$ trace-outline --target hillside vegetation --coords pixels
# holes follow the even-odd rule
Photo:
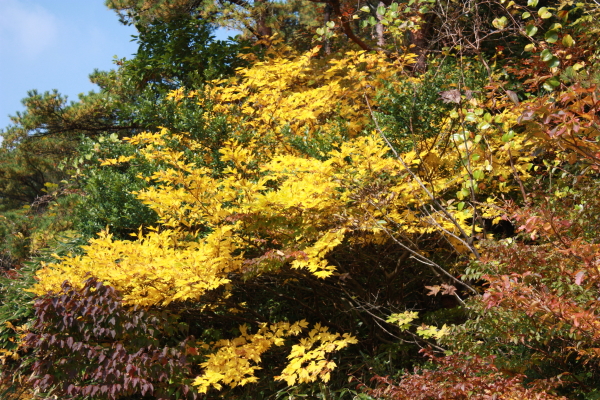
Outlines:
[[[113,71],[95,71],[90,77],[100,88],[70,104],[58,93],[29,93],[25,107],[1,133],[0,164],[0,380],[3,399],[446,399],[600,399],[600,100],[598,57],[600,4],[593,0],[475,0],[289,1],[110,0],[106,4],[139,30],[137,55],[117,61]],[[212,32],[218,26],[234,28],[240,33],[230,41],[215,41]]]

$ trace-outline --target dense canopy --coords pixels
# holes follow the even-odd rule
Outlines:
[[[100,89],[69,105],[59,93],[30,93],[12,125],[1,131],[0,166],[0,359],[1,397],[9,399],[296,399],[596,399],[600,394],[600,201],[600,147],[598,39],[600,8],[596,1],[418,0],[295,0],[283,1],[107,0],[123,22],[137,26],[139,50],[132,59],[117,60],[114,71],[96,71],[90,76]],[[238,29],[238,37],[217,42],[211,33],[218,25]]]

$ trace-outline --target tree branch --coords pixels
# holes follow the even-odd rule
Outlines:
[[[343,30],[347,37],[354,42],[364,50],[371,51],[372,49],[359,38],[353,32],[348,19],[344,18],[341,12],[340,4],[339,0],[330,0],[329,3],[333,8],[334,12],[337,14],[340,19]]]

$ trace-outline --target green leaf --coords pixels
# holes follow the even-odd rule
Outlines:
[[[536,7],[538,3],[538,0],[528,0],[528,1],[527,5],[531,7]]]
[[[560,81],[555,77],[549,78],[546,82],[550,85],[555,88],[559,86],[560,85]]]
[[[558,33],[555,31],[551,30],[551,31],[546,32],[545,37],[546,41],[549,43],[555,43],[558,39]]]
[[[543,7],[538,10],[538,15],[543,19],[547,19],[552,17],[552,13],[550,13],[546,7]]]
[[[550,50],[546,49],[542,51],[540,55],[543,62],[549,62],[554,56]]]
[[[537,33],[538,29],[535,25],[527,25],[525,29],[526,34],[531,37],[532,37]]]
[[[494,19],[492,22],[492,24],[495,28],[500,29],[504,29],[506,26],[508,22],[506,17],[504,15],[503,17]]]
[[[522,15],[522,19],[526,19],[530,17],[532,15],[528,12],[524,12]]]
[[[513,139],[515,135],[515,132],[511,130],[510,131],[504,134],[501,139],[504,143],[506,143]]]
[[[560,61],[557,57],[553,56],[551,60],[547,62],[547,66],[550,68],[556,68],[560,65]]]
[[[363,6],[360,10],[360,11],[365,12],[370,12],[370,10],[368,6]]]
[[[543,86],[543,88],[549,91],[552,91],[560,85],[560,82],[558,78],[557,77],[553,77],[551,78],[546,80],[542,86]]]
[[[567,47],[572,47],[575,43],[571,35],[568,34],[564,36],[562,40],[562,44]]]
[[[465,121],[470,122],[476,122],[477,120],[477,119],[474,113],[468,112],[465,117]]]

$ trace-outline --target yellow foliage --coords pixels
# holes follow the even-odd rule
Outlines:
[[[62,283],[67,279],[76,287],[82,287],[85,280],[93,276],[122,292],[124,302],[143,306],[166,305],[172,302],[198,298],[207,292],[228,283],[227,273],[238,270],[241,264],[241,258],[232,254],[234,248],[231,237],[231,229],[226,227],[216,230],[201,241],[188,243],[179,242],[175,231],[152,232],[133,241],[114,241],[109,233],[101,232],[98,239],[92,239],[89,245],[83,247],[85,254],[81,256],[69,256],[60,258],[61,263],[46,265],[38,272],[39,282],[31,289],[35,294],[42,295],[49,292],[59,292]]]
[[[387,322],[398,325],[400,329],[404,330],[408,329],[412,321],[418,318],[418,312],[408,311],[404,311],[406,312],[393,314],[389,316],[386,320]]]
[[[450,332],[450,329],[445,323],[440,330],[434,326],[422,325],[424,326],[417,327],[417,335],[418,335],[426,339],[434,338],[436,339],[440,339],[445,336]]]
[[[16,352],[10,351],[6,349],[0,348],[0,362],[3,366],[5,364],[7,360],[11,359],[14,360],[18,360],[20,357],[18,353]]]
[[[297,269],[294,274],[327,279],[340,274],[327,258],[345,243],[397,241],[417,257],[437,249],[419,249],[414,243],[423,236],[446,240],[457,253],[473,251],[471,239],[477,232],[472,223],[475,212],[486,218],[500,218],[495,195],[517,190],[516,181],[529,179],[532,141],[509,130],[517,121],[518,111],[507,111],[492,118],[480,109],[459,109],[435,138],[423,140],[409,150],[393,155],[379,132],[359,135],[371,120],[368,110],[376,104],[372,98],[385,79],[391,79],[402,65],[376,53],[350,52],[340,59],[318,60],[316,48],[304,54],[289,56],[279,54],[241,70],[233,80],[212,82],[201,96],[211,102],[208,118],[225,115],[233,132],[219,149],[220,162],[228,166],[217,172],[194,161],[181,148],[203,155],[208,152],[202,143],[185,133],[173,133],[164,128],[157,132],[144,132],[126,140],[139,147],[139,156],[161,167],[145,180],[153,184],[135,195],[160,216],[159,225],[131,240],[115,240],[105,231],[83,248],[84,255],[63,257],[39,270],[33,293],[59,292],[64,280],[79,288],[91,275],[119,290],[125,303],[150,307],[191,300],[206,300],[208,307],[223,305],[205,295],[219,287],[226,293],[233,275],[276,273],[281,269]],[[200,391],[255,382],[262,354],[307,327],[306,321],[262,325],[256,334],[249,334],[246,327],[240,327],[241,337],[212,344],[214,351],[202,365],[205,372],[194,381]],[[330,332],[318,325],[290,351],[289,363],[277,378],[291,384],[328,380],[336,365],[326,356],[357,341],[353,337]],[[319,131],[334,131],[337,118],[343,120],[351,139],[331,146],[335,149],[317,158],[293,150],[282,133],[288,128],[292,136],[310,138]],[[448,330],[424,326],[416,332],[425,337],[441,338]],[[390,321],[406,329],[416,314],[394,315]],[[130,157],[102,161],[104,166],[130,161]],[[170,94],[175,103],[187,95],[181,89]],[[280,256],[276,264],[269,255]],[[455,123],[465,119],[471,124]]]
[[[285,338],[299,335],[308,325],[307,321],[302,320],[291,324],[285,321],[269,325],[263,324],[255,334],[249,334],[245,325],[240,326],[241,336],[231,340],[221,340],[211,345],[216,351],[208,356],[208,360],[200,365],[204,370],[202,375],[196,378],[194,382],[200,393],[206,393],[211,386],[217,389],[221,389],[223,383],[231,387],[241,386],[259,380],[254,374],[260,367],[261,356],[273,346],[282,346],[285,342]],[[336,367],[335,363],[326,359],[328,354],[358,342],[355,338],[347,334],[330,333],[326,327],[316,324],[312,330],[308,333],[308,337],[300,339],[299,344],[292,346],[292,350],[288,357],[290,361],[283,371],[281,376],[276,377],[277,380],[285,380],[290,386],[296,383],[313,382],[320,379],[326,383],[330,378],[330,372]]]
[[[213,344],[213,348],[218,350],[214,353],[209,355],[207,361],[201,364],[204,369],[203,374],[195,379],[194,384],[201,393],[206,393],[211,386],[217,389],[222,389],[221,383],[229,385],[230,387],[243,386],[248,383],[256,382],[258,378],[253,373],[261,368],[257,365],[261,362],[261,355],[273,346],[281,346],[284,342],[284,338],[293,335],[298,335],[302,329],[307,327],[308,323],[303,320],[293,324],[282,322],[270,325],[263,324],[256,334],[248,334],[246,325],[240,326],[241,336],[231,340],[221,340]]]
[[[344,241],[348,233],[358,231],[371,234],[378,241],[382,232],[400,238],[436,233],[450,241],[459,252],[465,250],[460,231],[470,231],[471,207],[449,205],[445,212],[428,208],[430,201],[423,188],[442,196],[458,190],[458,199],[480,191],[480,185],[512,175],[510,157],[522,180],[529,176],[525,164],[530,158],[519,154],[526,144],[519,138],[507,144],[491,135],[485,138],[486,143],[461,152],[445,151],[434,141],[425,153],[406,152],[399,160],[388,156],[388,148],[378,135],[359,137],[342,144],[324,160],[287,154],[283,148],[250,172],[248,165],[256,160],[256,148],[233,141],[226,142],[221,152],[224,159],[234,164],[216,178],[211,170],[185,161],[181,152],[173,151],[166,146],[164,136],[169,134],[164,130],[160,135],[144,133],[130,141],[144,144],[142,154],[151,160],[159,158],[168,167],[157,172],[150,178],[158,184],[139,192],[137,196],[160,216],[164,231],[140,235],[136,241],[114,241],[106,232],[85,247],[86,255],[61,259],[61,263],[48,265],[38,275],[40,281],[33,290],[38,294],[58,290],[65,278],[78,285],[92,274],[123,292],[125,301],[134,304],[152,305],[195,299],[227,282],[227,273],[241,270],[244,252],[253,249],[252,241],[263,235],[275,237],[280,244],[279,252],[296,254],[288,260],[292,268],[304,269],[318,278],[326,278],[336,273],[335,267],[328,264],[326,256]],[[181,236],[200,226],[213,232],[195,242],[182,241]],[[498,217],[492,201],[477,206],[485,217]],[[456,158],[470,156],[469,164],[456,165]],[[473,172],[485,169],[486,165],[492,166],[479,176]],[[415,170],[424,178],[414,179]]]
[[[392,61],[382,53],[367,53],[363,51],[349,51],[342,58],[324,61],[315,57],[319,51],[318,47],[303,54],[296,54],[284,46],[275,47],[267,60],[254,63],[251,67],[240,69],[235,79],[214,81],[203,97],[211,98],[215,105],[212,111],[216,115],[230,115],[231,126],[239,132],[252,132],[255,137],[274,137],[282,145],[282,130],[287,127],[292,135],[305,136],[313,135],[317,129],[326,132],[334,130],[337,123],[333,117],[338,116],[343,120],[343,124],[351,135],[359,133],[370,121],[364,101],[364,96],[372,96],[382,84],[382,79],[387,79],[406,65],[414,62],[414,55],[407,55],[400,61]],[[177,97],[175,91],[172,96]]]
[[[120,156],[116,159],[112,159],[100,160],[101,164],[99,165],[103,166],[112,165],[117,165],[122,163],[127,162],[136,157],[134,156]]]
[[[358,341],[353,337],[347,334],[330,333],[327,327],[316,324],[314,328],[309,332],[308,337],[300,340],[300,344],[293,346],[291,352],[288,356],[289,362],[282,372],[280,376],[275,377],[276,380],[283,380],[290,386],[300,383],[306,383],[315,382],[318,378],[327,383],[330,379],[330,372],[338,366],[334,362],[327,359],[328,354],[346,347],[350,344],[354,344]]]

